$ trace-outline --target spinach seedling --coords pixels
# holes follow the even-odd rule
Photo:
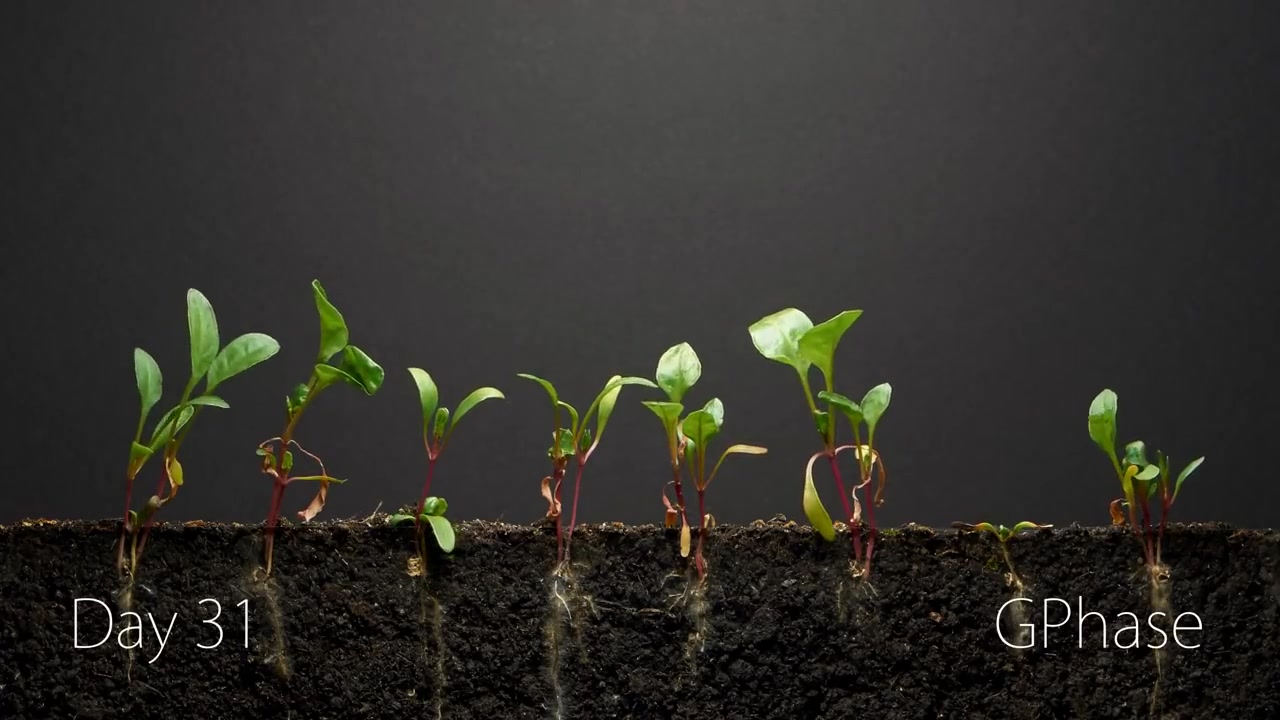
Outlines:
[[[220,340],[216,316],[208,299],[196,289],[188,289],[186,299],[190,346],[191,374],[177,404],[162,416],[145,444],[141,441],[147,418],[162,396],[162,373],[155,359],[142,348],[134,349],[134,370],[141,403],[140,415],[127,466],[124,522],[117,550],[117,569],[134,575],[156,512],[173,500],[184,481],[184,473],[177,455],[197,416],[205,407],[228,408],[228,404],[213,393],[224,381],[274,356],[280,350],[277,341],[262,333],[248,333],[237,337],[219,350]],[[132,510],[133,485],[144,464],[156,453],[161,457],[161,470],[155,493],[140,511]],[[125,552],[126,536],[132,538],[127,566]],[[205,382],[202,392],[192,397],[201,379]]]
[[[552,474],[542,479],[542,495],[549,503],[547,518],[556,522],[558,568],[566,568],[569,559],[572,535],[576,522],[576,514],[582,476],[586,466],[599,444],[623,386],[634,385],[656,388],[656,384],[644,378],[612,376],[582,416],[572,405],[559,399],[556,388],[547,380],[521,372],[518,377],[536,382],[546,391],[552,403],[554,428],[548,455],[552,461]],[[573,458],[577,460],[570,520],[567,533],[563,529],[561,507],[561,489],[569,461]],[[562,423],[562,409],[567,413],[568,425]],[[594,415],[596,420],[594,434],[589,426]]]
[[[415,541],[424,569],[426,561],[426,549],[422,523],[424,518],[431,523],[440,542],[440,522],[448,523],[443,518],[443,500],[436,504],[441,508],[439,513],[428,512],[426,507],[436,464],[461,419],[477,405],[485,400],[504,398],[503,392],[491,387],[482,387],[469,394],[460,402],[451,419],[449,408],[440,405],[437,386],[429,374],[421,368],[408,368],[417,388],[423,419],[423,441],[428,461],[427,473],[416,510],[412,517],[415,523]],[[452,534],[450,530],[450,548],[448,552],[452,549]],[[442,550],[445,544],[441,541]]]
[[[261,471],[273,479],[273,490],[266,523],[264,547],[265,573],[269,575],[272,568],[273,541],[285,488],[292,482],[302,480],[319,482],[318,492],[308,506],[296,514],[304,523],[315,517],[324,508],[329,484],[340,484],[345,482],[329,475],[320,458],[304,449],[294,438],[297,423],[321,391],[339,382],[352,386],[371,396],[378,390],[384,379],[384,370],[364,352],[349,342],[349,332],[344,318],[330,301],[318,280],[311,283],[320,323],[320,345],[310,377],[306,384],[297,385],[285,398],[285,428],[281,434],[260,443],[256,453],[262,458]],[[294,460],[291,448],[309,457],[318,465],[319,473],[310,475],[292,475]],[[337,365],[329,362],[340,353],[341,357]]]
[[[806,314],[794,307],[764,317],[749,327],[754,347],[766,358],[792,367],[798,374],[810,413],[824,449],[812,455],[807,464],[803,501],[806,516],[824,539],[834,542],[835,528],[813,484],[813,465],[818,458],[826,456],[845,511],[852,540],[855,565],[860,566],[863,579],[869,577],[877,532],[874,508],[882,504],[887,473],[882,457],[875,448],[876,428],[890,401],[892,387],[886,383],[875,386],[857,403],[834,391],[834,354],[840,339],[861,314],[862,310],[847,310],[816,326]],[[845,451],[853,451],[860,471],[859,482],[847,494],[836,456]],[[879,469],[874,502],[867,502],[868,540],[863,554],[861,521],[862,507],[857,492],[862,488],[869,496],[873,470]],[[828,404],[826,411],[818,408],[809,380],[810,368],[817,366],[826,387],[817,396]],[[837,443],[838,411],[851,420],[854,443],[841,445]],[[861,429],[864,424],[867,431],[864,445]]]
[[[964,530],[991,533],[998,541],[1003,559],[1009,572],[1009,583],[1019,588],[1025,587],[1015,568],[1007,547],[1008,541],[1016,535],[1027,530],[1052,528],[1052,525],[1044,525],[1026,521],[1018,523],[1011,528],[1003,525],[994,525],[988,522],[969,524],[957,522],[952,526]]]
[[[1128,509],[1128,523],[1143,547],[1146,564],[1155,577],[1162,566],[1162,542],[1168,515],[1184,481],[1206,460],[1203,456],[1191,461],[1171,482],[1169,460],[1162,452],[1157,451],[1155,463],[1148,462],[1145,443],[1139,439],[1125,445],[1123,458],[1118,456],[1116,447],[1118,400],[1116,393],[1109,389],[1103,389],[1092,402],[1089,411],[1089,434],[1110,460],[1120,482],[1124,496],[1111,502],[1112,523],[1125,524],[1122,508]],[[1153,532],[1154,514],[1149,502],[1158,495],[1160,512],[1158,530]]]
[[[393,525],[398,525],[411,521],[415,522],[418,556],[422,563],[422,569],[426,569],[426,554],[425,537],[421,530],[421,522],[427,522],[431,527],[438,546],[446,554],[452,553],[455,546],[455,535],[452,525],[446,517],[447,503],[443,497],[430,496],[423,499],[419,504],[416,516],[407,514],[394,514],[387,521]]]
[[[703,549],[705,536],[715,521],[705,510],[705,492],[726,457],[731,454],[765,454],[766,448],[750,445],[734,445],[726,449],[708,476],[706,472],[706,449],[710,440],[720,431],[723,421],[723,404],[713,397],[702,409],[692,412],[682,420],[684,395],[701,378],[701,362],[689,343],[682,343],[668,349],[660,358],[655,375],[658,385],[667,395],[668,401],[642,401],[663,422],[673,478],[667,484],[674,487],[677,502],[673,505],[666,494],[664,485],[663,500],[666,510],[666,526],[673,527],[679,520],[681,527],[681,556],[689,557],[691,536],[684,499],[682,476],[682,457],[685,461],[698,491],[700,527],[695,563],[700,579],[705,580],[706,570]]]

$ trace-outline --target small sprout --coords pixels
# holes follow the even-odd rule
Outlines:
[[[395,514],[388,518],[388,523],[392,525],[399,525],[410,522],[414,523],[416,528],[422,528],[421,522],[427,522],[431,527],[438,546],[446,554],[452,553],[455,547],[455,535],[452,525],[446,517],[447,503],[444,498],[432,496],[425,499],[421,506],[421,510],[416,517],[411,514]],[[425,569],[425,547],[421,547],[418,557]],[[424,545],[425,541],[420,538],[418,542]]]
[[[1191,461],[1171,482],[1169,458],[1157,450],[1155,462],[1150,462],[1144,441],[1136,440],[1125,445],[1122,457],[1116,450],[1118,398],[1114,391],[1105,388],[1091,402],[1088,421],[1089,435],[1109,459],[1121,485],[1123,497],[1111,501],[1109,507],[1112,524],[1118,526],[1126,525],[1125,513],[1127,509],[1127,523],[1143,547],[1145,562],[1155,578],[1162,563],[1162,543],[1168,516],[1184,482],[1206,460],[1203,456]],[[1152,530],[1156,520],[1151,504],[1152,499],[1158,499],[1160,512],[1157,529]]]
[[[318,491],[307,507],[296,514],[300,521],[309,522],[321,512],[326,504],[329,485],[346,482],[330,476],[319,457],[303,448],[294,438],[299,420],[323,390],[337,383],[347,384],[371,397],[381,386],[385,376],[384,370],[361,349],[349,343],[349,332],[344,318],[331,302],[317,279],[311,285],[321,329],[319,347],[308,382],[295,386],[285,398],[285,427],[282,433],[259,444],[256,452],[261,458],[261,471],[273,479],[273,491],[265,525],[264,558],[266,575],[271,573],[275,532],[285,489],[292,481],[317,481]],[[319,474],[291,476],[294,465],[293,451],[299,452],[316,462]]]
[[[177,455],[197,416],[206,407],[225,409],[230,405],[213,392],[227,380],[272,357],[279,351],[279,344],[272,337],[259,333],[248,333],[235,338],[220,349],[220,339],[216,316],[209,300],[196,289],[189,289],[186,296],[191,374],[176,405],[167,411],[156,424],[148,440],[143,443],[143,433],[148,417],[161,398],[163,382],[161,370],[152,356],[139,347],[134,350],[135,378],[140,398],[140,416],[130,448],[126,474],[126,492],[122,531],[117,548],[117,568],[120,574],[135,575],[155,514],[173,500],[185,479]],[[160,476],[154,493],[140,514],[131,509],[134,481],[148,460],[155,455],[160,455]],[[125,557],[126,536],[132,537],[130,553]],[[194,393],[201,380],[205,384],[199,394]]]
[[[439,394],[435,382],[427,372],[420,368],[408,368],[417,389],[423,424],[423,442],[428,462],[427,473],[415,514],[406,516],[415,523],[415,543],[421,565],[425,572],[427,560],[425,541],[422,522],[426,521],[431,524],[438,542],[445,552],[451,552],[453,547],[453,532],[443,514],[447,505],[442,498],[428,497],[436,464],[452,436],[454,430],[463,417],[481,402],[492,399],[501,399],[505,397],[501,391],[491,387],[482,387],[470,393],[459,403],[450,423],[450,412],[448,408],[439,405]]]
[[[1006,544],[1016,535],[1026,530],[1045,529],[1052,528],[1052,525],[1034,523],[1027,521],[1017,523],[1012,528],[1002,525],[994,525],[988,522],[969,524],[958,522],[953,523],[953,527],[967,531],[988,532],[997,538],[1003,559],[1009,571],[1008,576],[1009,583],[1015,586],[1021,591],[1024,585],[1015,568]]]
[[[836,349],[843,335],[861,316],[862,310],[846,310],[815,326],[806,314],[796,308],[788,308],[762,318],[748,328],[757,352],[766,358],[791,367],[799,377],[812,421],[823,444],[823,450],[813,455],[806,466],[802,505],[814,529],[827,541],[835,541],[835,528],[813,481],[813,465],[819,457],[826,456],[848,521],[855,561],[862,569],[862,578],[869,578],[877,532],[873,509],[882,504],[887,472],[875,443],[876,428],[890,402],[891,386],[886,383],[872,387],[859,404],[835,391],[834,374]],[[851,449],[858,461],[859,481],[848,493],[837,462],[838,454]],[[862,542],[862,502],[857,495],[860,489],[870,497],[873,477],[878,481],[873,498],[867,497],[867,539],[865,553]],[[849,419],[853,433],[853,444],[837,444],[840,414]],[[814,366],[819,370],[825,387],[815,398],[810,382],[811,370]],[[824,401],[828,407],[820,410],[816,400]],[[865,426],[866,442],[861,437]]]
[[[541,386],[550,398],[553,415],[553,427],[548,455],[552,462],[552,474],[543,478],[541,482],[542,497],[548,501],[547,519],[556,523],[558,568],[568,568],[573,530],[576,525],[576,514],[582,476],[588,461],[598,447],[623,385],[640,385],[656,389],[656,384],[644,378],[615,375],[611,377],[586,411],[580,415],[576,408],[560,399],[557,390],[549,381],[530,374],[520,373],[518,377],[535,382]],[[577,459],[576,472],[568,531],[563,528],[561,510],[561,489],[570,459]],[[589,428],[594,415],[595,422],[594,432]],[[561,422],[563,418],[569,421],[567,425]]]

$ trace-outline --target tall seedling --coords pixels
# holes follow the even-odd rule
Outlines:
[[[705,509],[705,491],[729,454],[763,454],[768,451],[760,446],[737,444],[726,449],[710,473],[706,474],[706,452],[712,438],[719,433],[723,423],[723,404],[714,397],[702,409],[694,411],[682,419],[684,394],[701,378],[701,362],[689,343],[682,343],[668,349],[660,358],[655,376],[658,385],[666,394],[669,400],[642,402],[663,422],[672,477],[667,484],[673,486],[676,502],[672,503],[666,494],[664,485],[663,500],[666,510],[666,525],[671,528],[679,521],[681,529],[681,556],[689,557],[691,538],[683,489],[683,469],[687,467],[697,490],[700,528],[694,563],[701,581],[706,579],[706,565],[703,552],[705,537],[715,522]]]
[[[318,492],[308,506],[296,514],[304,523],[315,517],[324,508],[329,484],[346,482],[329,475],[321,459],[303,448],[294,438],[298,421],[322,391],[339,382],[352,386],[372,397],[384,381],[385,371],[363,351],[348,342],[349,332],[343,316],[330,301],[318,280],[311,283],[320,323],[320,346],[308,382],[295,387],[285,398],[285,428],[280,435],[261,442],[256,453],[262,458],[262,472],[273,479],[273,490],[265,528],[264,555],[265,573],[269,575],[272,568],[273,543],[284,490],[293,481],[314,481],[319,483]],[[313,459],[318,466],[319,474],[292,475],[294,460],[293,449]],[[340,354],[336,363],[331,361]]]
[[[586,466],[599,444],[623,386],[628,385],[641,385],[656,389],[653,382],[641,377],[625,377],[617,375],[611,377],[582,416],[572,405],[559,399],[556,388],[548,381],[533,375],[522,373],[517,376],[538,383],[550,397],[553,410],[552,444],[547,453],[552,462],[552,474],[542,479],[542,494],[548,503],[547,519],[555,521],[557,541],[557,571],[567,570],[570,554],[572,534],[576,523],[576,514],[582,476]],[[571,459],[577,460],[570,520],[567,532],[563,528],[561,508],[561,488]],[[594,434],[589,427],[594,415],[596,420]],[[568,425],[561,422],[567,414]]]
[[[134,350],[135,376],[141,402],[141,411],[127,466],[124,520],[117,551],[117,568],[120,573],[135,574],[156,512],[173,500],[184,481],[184,472],[177,455],[200,412],[206,407],[229,408],[228,404],[213,393],[224,381],[270,358],[279,351],[279,344],[272,338],[262,333],[247,333],[236,338],[219,350],[220,340],[216,317],[209,300],[197,289],[188,289],[186,300],[190,341],[191,375],[177,404],[160,417],[145,445],[142,440],[147,418],[162,396],[162,372],[153,357],[140,347]],[[160,474],[155,492],[139,512],[132,509],[133,482],[147,461],[155,454],[160,454]],[[201,379],[205,382],[202,392],[192,397]],[[126,558],[126,543],[131,548]]]
[[[887,383],[874,386],[858,404],[834,390],[834,354],[841,337],[861,315],[862,310],[847,310],[816,326],[806,314],[794,308],[789,308],[764,317],[749,327],[754,346],[765,358],[790,366],[798,375],[813,422],[824,448],[810,457],[806,468],[803,505],[807,517],[824,539],[834,542],[834,526],[813,484],[813,465],[818,458],[826,456],[848,520],[855,563],[864,579],[870,576],[872,556],[877,535],[874,508],[882,504],[887,475],[883,460],[875,448],[876,428],[891,399],[891,387]],[[848,493],[837,462],[838,454],[850,450],[858,461],[859,481]],[[857,496],[861,489],[869,496],[873,473],[878,468],[878,481],[874,498],[867,497],[867,542],[863,553],[861,520],[863,504]],[[810,369],[816,366],[821,374],[826,388],[817,394],[827,405],[827,409],[819,410],[809,381]],[[837,444],[839,414],[846,415],[852,424],[853,444]],[[864,425],[866,430],[865,443],[862,432]]]

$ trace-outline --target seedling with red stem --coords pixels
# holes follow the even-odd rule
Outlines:
[[[161,417],[146,444],[142,444],[142,435],[148,416],[162,395],[162,373],[155,359],[140,347],[134,350],[135,377],[141,401],[141,411],[127,466],[124,521],[117,549],[117,569],[120,574],[134,577],[157,511],[173,500],[184,481],[184,472],[177,455],[197,417],[205,407],[228,408],[228,404],[213,393],[224,381],[274,356],[280,347],[272,337],[259,333],[249,333],[237,337],[219,350],[220,342],[216,316],[208,299],[196,289],[189,289],[186,296],[191,362],[191,375],[177,404]],[[132,509],[133,484],[148,458],[160,454],[161,467],[155,492],[139,512]],[[204,390],[193,398],[194,390],[203,379]],[[127,557],[125,551],[126,543],[131,547]]]
[[[1162,452],[1157,451],[1155,463],[1148,462],[1145,442],[1138,440],[1126,444],[1123,458],[1118,456],[1116,448],[1118,397],[1114,391],[1105,388],[1092,401],[1089,411],[1089,435],[1109,458],[1120,482],[1124,496],[1113,501],[1110,506],[1113,525],[1126,525],[1125,512],[1127,507],[1127,523],[1143,547],[1144,561],[1155,581],[1168,575],[1162,560],[1162,542],[1169,514],[1183,483],[1206,460],[1203,456],[1191,461],[1171,482],[1169,460]],[[1150,501],[1158,497],[1159,514],[1158,525]]]
[[[1021,591],[1025,586],[1015,568],[1008,550],[1007,544],[1015,535],[1028,530],[1052,528],[1052,525],[1044,525],[1022,520],[1011,528],[1003,525],[994,525],[988,522],[982,522],[975,524],[970,524],[958,522],[953,523],[953,527],[967,531],[990,532],[998,541],[1002,557],[1008,570],[1008,584]]]
[[[876,428],[890,401],[891,387],[886,382],[867,391],[861,403],[855,403],[834,390],[834,354],[841,337],[862,314],[862,310],[847,310],[816,326],[806,314],[796,308],[788,308],[760,319],[749,328],[754,346],[766,358],[792,367],[798,374],[810,413],[824,448],[810,457],[806,469],[803,506],[810,521],[824,539],[834,541],[835,529],[814,485],[812,475],[813,465],[818,458],[826,457],[847,518],[853,550],[855,572],[864,579],[869,578],[877,531],[874,509],[882,504],[887,473],[882,459],[875,447]],[[858,461],[859,481],[848,493],[837,461],[840,453],[851,450]],[[838,409],[851,420],[854,438],[853,444],[838,445]],[[810,369],[816,366],[821,373],[826,387],[817,397],[827,403],[826,411],[818,408],[809,380]],[[867,543],[864,551],[862,540],[862,503],[857,496],[860,489],[867,495]],[[876,493],[872,502],[870,486],[877,466],[878,470]],[[865,424],[867,430],[866,443],[862,442],[861,427]]]
[[[439,394],[435,382],[427,372],[420,368],[408,368],[417,388],[423,419],[423,441],[428,461],[426,476],[418,503],[413,515],[397,515],[390,518],[393,524],[412,518],[415,524],[415,543],[422,566],[425,571],[427,558],[423,521],[430,524],[442,549],[451,553],[453,546],[453,535],[451,527],[443,516],[446,505],[442,498],[428,497],[437,461],[447,446],[458,423],[473,407],[486,400],[504,398],[503,392],[491,387],[482,387],[467,395],[459,404],[451,420],[449,408],[439,405]],[[447,532],[447,543],[441,532]]]
[[[680,541],[681,556],[686,558],[690,555],[691,535],[682,483],[683,468],[687,466],[695,484],[699,506],[699,532],[695,563],[700,580],[705,580],[706,566],[703,551],[705,537],[715,520],[705,509],[705,491],[724,460],[730,453],[761,454],[767,452],[765,448],[751,445],[735,445],[725,450],[710,475],[706,475],[705,454],[709,442],[719,431],[723,422],[723,404],[714,398],[701,409],[691,413],[682,420],[684,395],[701,378],[701,362],[689,343],[681,343],[668,349],[660,358],[655,375],[658,386],[667,394],[668,400],[643,402],[661,421],[665,429],[672,479],[667,484],[674,487],[677,502],[673,505],[664,490],[662,498],[666,509],[665,526],[674,527],[678,520],[681,528]]]
[[[331,477],[319,457],[304,449],[294,438],[298,422],[320,392],[338,382],[346,383],[372,396],[382,384],[385,374],[382,368],[360,349],[348,343],[349,333],[344,317],[329,300],[319,280],[312,281],[313,295],[320,321],[321,334],[319,351],[308,382],[297,386],[286,398],[286,426],[280,435],[261,442],[256,452],[262,459],[262,472],[274,480],[271,501],[265,525],[264,554],[265,573],[269,576],[272,568],[273,544],[285,487],[295,481],[314,481],[319,483],[318,492],[309,505],[296,515],[303,523],[312,519],[324,508],[329,484],[340,484],[346,481]],[[320,473],[309,475],[292,475],[294,460],[292,449],[310,457],[317,465]],[[340,353],[341,357],[336,365],[330,360]]]
[[[653,388],[658,387],[646,378],[616,375],[611,377],[582,416],[572,405],[559,399],[556,389],[549,381],[533,375],[522,373],[517,376],[536,382],[546,391],[552,401],[554,426],[548,455],[552,461],[552,474],[542,479],[542,494],[549,504],[547,519],[555,522],[557,541],[557,572],[568,572],[572,536],[576,523],[577,507],[583,473],[588,462],[597,448],[624,385],[640,385]],[[570,459],[576,459],[574,486],[569,525],[566,532],[562,520],[561,489]],[[594,415],[596,420],[594,434],[589,426]],[[562,423],[562,409],[567,415],[568,425]]]

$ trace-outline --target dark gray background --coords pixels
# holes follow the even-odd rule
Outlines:
[[[896,389],[881,435],[892,476],[883,521],[1103,522],[1119,484],[1086,433],[1086,406],[1103,385],[1120,393],[1122,441],[1139,435],[1183,461],[1210,456],[1176,510],[1178,518],[1275,526],[1279,494],[1269,461],[1276,424],[1274,246],[1280,230],[1280,56],[1274,4],[793,2],[470,2],[249,4],[219,9],[204,3],[7,3],[3,9],[4,190],[5,415],[0,518],[116,516],[136,409],[130,349],[141,344],[160,360],[172,401],[187,368],[184,290],[194,285],[211,297],[225,337],[256,329],[281,339],[281,355],[222,389],[233,410],[203,415],[186,449],[188,484],[166,517],[256,521],[265,514],[270,486],[257,471],[254,445],[280,431],[283,393],[306,376],[318,335],[307,282],[321,277],[360,344],[389,369],[385,388],[373,398],[335,388],[300,425],[299,439],[351,482],[334,490],[326,517],[362,515],[415,498],[425,466],[410,364],[434,373],[450,406],[476,385],[497,384],[509,397],[468,417],[438,471],[453,516],[529,521],[541,515],[550,413],[540,389],[513,377],[522,370],[552,378],[570,401],[584,406],[612,372],[650,375],[662,350],[685,339],[701,353],[706,373],[691,397],[726,401],[727,440],[768,444],[768,457],[735,459],[709,497],[722,522],[784,514],[799,517],[803,465],[816,446],[794,374],[757,356],[745,328],[762,315],[794,304],[820,320],[846,307],[866,310],[839,350],[838,379],[850,395],[887,379]],[[666,469],[659,423],[637,402],[655,393],[629,387],[583,487],[582,516],[589,521],[659,522]],[[304,506],[310,489],[291,489],[288,511]],[[830,506],[838,506],[824,471],[818,480]]]

